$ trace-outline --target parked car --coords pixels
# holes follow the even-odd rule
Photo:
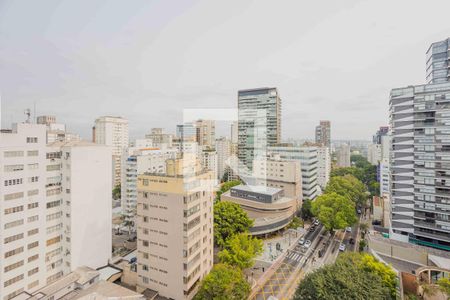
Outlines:
[[[309,232],[313,232],[315,230],[315,226],[311,226],[309,229]]]
[[[351,234],[352,230],[352,227],[346,227],[346,232],[350,232]]]
[[[345,251],[346,247],[345,244],[341,243],[339,247],[339,251],[343,251],[341,252]]]
[[[349,244],[353,245],[355,241],[353,240],[355,239],[351,238],[350,237]]]
[[[311,241],[310,240],[306,240],[304,244],[305,249],[306,248],[309,248],[311,245]]]
[[[318,226],[320,223],[318,219],[316,219],[313,224],[316,226]]]
[[[362,213],[361,209],[357,209],[357,213],[360,214]]]
[[[305,243],[305,239],[303,237],[299,240],[298,244],[299,242],[299,245],[303,245]]]

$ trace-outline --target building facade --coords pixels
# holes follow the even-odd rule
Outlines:
[[[330,121],[325,120],[321,120],[319,125],[315,127],[315,142],[320,145],[326,147],[330,148],[331,146],[331,125]]]
[[[240,172],[247,173],[251,173],[253,160],[259,157],[266,157],[267,147],[280,143],[281,139],[281,99],[276,88],[258,88],[260,89],[240,90],[238,93],[238,155],[240,166]]]
[[[129,137],[128,120],[120,117],[103,116],[95,120],[95,128],[94,132],[95,136],[95,143],[112,147],[113,182],[113,186],[120,185],[121,177],[121,168],[122,154],[129,144]]]
[[[437,83],[441,83],[448,82],[450,73],[449,72],[449,38],[438,42],[432,43],[426,53],[426,83],[430,84]]]
[[[0,192],[0,295],[6,300],[22,292],[32,292],[56,280],[81,265],[89,265],[94,268],[107,264],[111,254],[111,172],[111,148],[88,143],[80,142],[58,142],[46,145],[46,126],[41,124],[16,124],[12,130],[2,131],[0,139],[0,181],[2,185]]]
[[[231,155],[231,141],[224,137],[223,137],[216,139],[215,146],[215,147],[217,154],[217,176],[220,181],[223,178],[229,159]]]
[[[148,173],[138,176],[138,232],[138,279],[137,288],[138,292],[148,289],[156,291],[162,296],[173,299],[191,299],[195,294],[200,282],[209,272],[213,265],[213,199],[212,184],[215,179],[210,171],[205,170],[195,158],[184,157],[184,159],[167,160],[166,174],[154,174]]]
[[[300,162],[301,175],[302,181],[302,192],[303,200],[309,199],[312,200],[316,198],[320,193],[320,188],[318,182],[318,156],[317,147],[313,146],[302,146],[298,147],[288,146],[277,146],[273,147],[269,147],[268,150],[270,154],[276,155],[283,160],[295,160]]]
[[[390,123],[392,131],[392,142],[390,168],[390,177],[392,209],[391,222],[391,234],[393,238],[443,249],[450,250],[450,162],[450,132],[449,128],[450,120],[450,83],[422,85],[393,89],[390,96]]]
[[[318,168],[317,171],[317,182],[323,191],[326,187],[330,179],[331,167],[331,159],[330,150],[328,147],[320,146],[317,149]]]
[[[336,165],[339,167],[349,167],[351,166],[350,151],[350,147],[349,145],[344,143],[345,144],[341,144],[337,149],[336,153],[337,161]]]

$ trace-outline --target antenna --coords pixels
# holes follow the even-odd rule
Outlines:
[[[24,122],[30,124],[31,122],[31,111],[29,108],[25,110],[24,113],[27,117],[26,121]]]
[[[37,123],[36,108],[36,102],[34,102],[34,111],[33,115],[34,115],[33,119],[33,123],[36,124]]]

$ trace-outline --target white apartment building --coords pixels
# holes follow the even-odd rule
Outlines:
[[[255,182],[249,185],[256,185],[282,189],[284,196],[297,200],[298,204],[297,207],[299,208],[302,201],[302,181],[300,163],[298,160],[281,160],[279,156],[273,156],[266,159],[258,159],[253,161],[253,177],[255,178]]]
[[[347,144],[341,144],[337,149],[336,153],[337,159],[337,166],[340,167],[349,167],[351,166],[350,153],[350,146]]]
[[[227,164],[227,162],[229,159],[231,155],[231,141],[224,137],[220,137],[222,138],[216,139],[215,146],[215,147],[217,154],[217,176],[220,181],[223,178]]]
[[[382,158],[382,148],[381,144],[369,144],[368,147],[368,162],[372,164],[373,165],[378,165]]]
[[[381,196],[390,194],[390,176],[389,171],[390,173],[389,159],[385,159],[379,163],[379,172],[380,194]]]
[[[331,160],[330,149],[327,147],[318,147],[317,150],[318,167],[317,172],[317,177],[318,183],[323,191],[326,187],[330,179],[331,167]]]
[[[298,147],[288,146],[277,146],[273,147],[268,147],[268,153],[278,155],[281,159],[288,160],[296,160],[300,162],[302,182],[302,188],[303,200],[307,199],[314,200],[320,193],[320,187],[318,184],[318,154],[317,147],[313,146],[302,146]]]
[[[128,220],[135,224],[137,199],[137,176],[148,172],[160,174],[166,173],[166,159],[176,159],[178,151],[175,149],[143,148],[134,147],[129,149],[123,156],[122,166],[121,197],[121,204],[122,212]]]
[[[195,123],[196,132],[197,138],[196,136],[196,140],[200,146],[206,146],[212,149],[215,147],[215,121],[213,120],[197,120]]]
[[[81,139],[79,135],[77,134],[67,132],[65,124],[56,123],[56,117],[52,116],[38,116],[37,119],[37,124],[41,124],[46,125],[47,129],[46,133],[47,137],[46,140],[47,144],[52,143],[58,141],[80,141]]]
[[[172,147],[172,141],[174,136],[171,134],[164,133],[164,130],[161,128],[152,128],[150,133],[145,135],[145,138],[148,139],[152,140],[154,148],[155,147],[164,148],[168,148]]]
[[[155,291],[161,296],[173,299],[192,299],[195,294],[200,282],[211,270],[213,263],[213,195],[212,191],[214,178],[212,172],[203,169],[199,161],[187,157],[183,159],[167,160],[166,174],[153,174],[149,173],[138,176],[138,204],[137,208],[138,216],[137,220],[138,229],[137,233],[138,267],[137,292],[141,292],[147,289]]]
[[[231,143],[236,144],[238,144],[238,121],[233,121],[231,124]]]
[[[121,178],[121,158],[124,150],[128,147],[129,137],[128,120],[121,117],[104,116],[96,119],[95,121],[94,138],[94,142],[112,147],[113,182],[113,186],[119,185]]]
[[[204,149],[203,150],[201,154],[201,162],[204,168],[211,171],[213,174],[216,182],[217,184],[218,170],[218,156],[216,150]]]
[[[56,143],[46,146],[46,126],[34,124],[17,124],[10,130],[3,130],[0,136],[0,204],[0,291],[1,300],[7,300],[22,292],[33,292],[42,287],[53,282],[79,265],[89,265],[94,268],[107,264],[111,254],[111,181],[110,148],[93,144],[85,145],[81,142]]]

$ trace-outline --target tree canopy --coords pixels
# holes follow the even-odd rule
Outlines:
[[[307,275],[299,285],[294,296],[293,300],[316,299],[320,300],[351,299],[359,299],[363,300],[368,299],[395,299],[396,287],[397,282],[395,273],[391,268],[375,260],[370,254],[346,253],[342,253],[338,258],[334,264],[327,265]]]
[[[253,266],[254,262],[254,258],[262,252],[263,242],[259,239],[253,237],[245,233],[236,234],[226,240],[225,245],[223,250],[218,253],[220,262],[228,264],[243,269]]]
[[[359,205],[365,204],[367,198],[365,185],[355,177],[352,175],[348,174],[343,176],[336,176],[331,178],[325,190],[326,193],[330,193],[334,192],[340,195],[345,197]]]
[[[251,291],[251,287],[244,277],[243,273],[239,268],[227,265],[228,264],[216,264],[211,271],[202,281],[198,292],[194,298],[196,300],[225,300],[229,299],[236,300],[246,299]]]
[[[316,200],[312,202],[312,210],[313,214],[317,217],[327,230],[332,231],[336,229],[342,229],[349,226],[353,225],[357,220],[355,209],[355,204],[348,198],[340,195],[334,192],[328,193],[319,196]]]
[[[306,199],[305,201],[304,199],[300,212],[300,214],[303,220],[308,220],[312,218],[313,216],[311,209],[312,205],[312,201],[308,199]]]
[[[121,186],[119,185],[117,185],[113,188],[112,193],[112,198],[115,200],[117,200],[121,198]]]
[[[221,186],[219,190],[219,191],[216,192],[216,201],[220,201],[220,198],[222,194],[228,191],[231,187],[236,186],[242,183],[238,180],[235,180],[233,181],[224,182]]]
[[[214,204],[214,240],[217,245],[223,248],[227,239],[232,236],[236,234],[248,232],[249,228],[253,226],[253,220],[249,218],[246,212],[237,204],[230,202],[222,201]]]

